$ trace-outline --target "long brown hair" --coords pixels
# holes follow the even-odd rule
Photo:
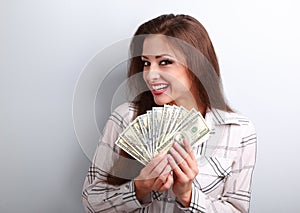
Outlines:
[[[144,39],[150,34],[158,34],[165,35],[173,47],[183,53],[187,62],[190,77],[193,83],[197,95],[196,100],[199,99],[204,108],[215,108],[227,111],[232,111],[228,105],[223,94],[219,66],[213,45],[207,32],[201,23],[193,17],[186,15],[177,15],[169,14],[167,15],[162,15],[143,24],[138,28],[132,40],[130,47],[130,51],[131,57],[129,65],[128,74],[129,79],[134,75],[143,71],[143,64],[140,57],[142,54]],[[134,101],[138,110],[137,116],[144,113],[149,109],[156,105],[150,91],[145,91],[136,97]],[[140,74],[140,80],[134,79],[134,81],[128,81],[131,90],[135,90],[144,91],[145,83]]]
[[[185,15],[177,15],[170,14],[166,15],[162,15],[147,22],[139,26],[139,27],[135,33],[130,45],[130,58],[128,70],[128,85],[133,93],[138,94],[133,102],[137,108],[136,116],[143,114],[148,110],[155,106],[157,106],[154,101],[153,96],[150,91],[146,88],[146,85],[141,75],[135,75],[143,72],[143,63],[141,59],[143,48],[144,39],[151,34],[156,34],[165,35],[172,46],[181,52],[185,57],[190,77],[195,87],[196,95],[198,96],[194,98],[199,100],[205,109],[217,108],[226,111],[232,111],[228,105],[223,94],[219,66],[213,45],[206,30],[200,22],[191,16]],[[113,176],[109,176],[108,183],[116,185],[119,185],[128,181],[128,180]],[[120,155],[128,158],[133,158],[122,150],[121,149]],[[123,164],[121,162],[117,162],[117,164]],[[114,166],[120,168],[119,165]]]

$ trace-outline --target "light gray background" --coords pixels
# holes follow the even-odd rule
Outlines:
[[[298,1],[288,0],[277,1],[271,0],[246,2],[237,0],[217,1],[176,1],[172,0],[158,1],[147,1],[129,0],[125,1],[59,0],[44,1],[36,0],[0,0],[0,167],[0,213],[19,212],[84,212],[81,203],[81,187],[90,163],[82,151],[74,132],[72,117],[72,98],[76,83],[82,70],[92,57],[102,49],[117,41],[130,37],[138,25],[147,20],[163,13],[184,13],[192,15],[201,21],[208,31],[215,46],[220,63],[226,95],[231,105],[236,109],[251,118],[256,125],[258,136],[258,158],[253,181],[252,212],[300,212],[299,191],[300,191],[298,158],[300,149],[299,140],[299,66],[300,31],[298,20],[300,20]]]

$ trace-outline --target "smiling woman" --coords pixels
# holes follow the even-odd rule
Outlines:
[[[144,40],[142,58],[144,65],[143,73],[144,79],[150,91],[152,92],[154,100],[157,105],[162,105],[166,103],[174,102],[174,104],[184,106],[189,109],[197,106],[188,106],[193,103],[194,97],[190,91],[192,84],[191,80],[188,74],[188,70],[186,66],[175,56],[180,54],[179,53],[175,54],[175,51],[169,46],[168,41],[164,36],[158,35],[153,35],[148,37]]]
[[[169,14],[160,16],[141,25],[136,32],[130,45],[131,55],[128,73],[128,81],[131,88],[140,91],[134,101],[119,106],[112,114],[106,125],[103,135],[97,149],[83,188],[83,202],[87,212],[248,212],[251,193],[251,182],[256,153],[256,133],[252,122],[244,116],[233,112],[227,104],[223,95],[219,67],[216,55],[213,46],[205,29],[197,20],[190,16]],[[163,152],[157,154],[145,165],[141,165],[117,146],[115,142],[126,127],[136,118],[154,107],[165,105],[175,105],[201,113],[210,127],[210,135],[204,140],[191,148],[187,137],[183,141],[182,147],[175,141],[167,153]],[[138,152],[138,146],[134,153]]]

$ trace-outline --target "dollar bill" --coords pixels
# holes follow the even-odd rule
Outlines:
[[[178,108],[179,113],[178,111],[178,116],[176,117],[175,124],[173,128],[174,132],[176,130],[182,121],[183,120],[185,119],[189,112],[188,110],[181,106],[179,110]]]
[[[164,105],[162,116],[161,120],[162,120],[159,131],[159,135],[157,143],[157,146],[158,148],[168,133],[167,131],[169,124],[170,120],[170,116],[172,113],[174,108],[173,107],[173,106],[168,105]],[[156,155],[156,152],[155,153]]]
[[[153,129],[152,127],[153,135],[153,140],[154,150],[158,145],[158,137],[160,133],[160,128],[162,120],[163,107],[153,107],[152,110],[152,123]]]
[[[153,132],[152,119],[153,121],[152,116],[152,111],[147,111],[148,128],[149,146],[150,154],[153,158],[154,151],[153,140]]]
[[[134,121],[130,123],[130,127],[135,136],[138,140],[138,144],[141,146],[143,146],[143,150],[145,150],[148,152],[146,153],[149,157],[151,156],[150,153],[149,147],[147,146],[147,142],[144,138],[143,133],[141,129],[141,127],[139,123],[138,119],[135,119]]]
[[[137,160],[144,165],[146,165],[148,162],[148,160],[144,158],[131,146],[125,141],[122,138],[118,137],[117,141],[115,143],[116,145],[133,157]]]
[[[203,142],[204,137],[209,131],[209,129],[204,118],[202,117],[201,113],[194,109],[188,110],[181,106],[182,107],[168,105],[167,104],[162,107],[153,107],[152,110],[148,110],[145,114],[139,116],[129,124],[129,126],[120,134],[116,144],[126,152],[131,155],[144,165],[150,161],[157,153],[164,151],[168,151],[175,141],[182,145],[184,137],[189,142],[191,146]]]
[[[145,148],[145,144],[142,143],[144,142],[139,141],[139,139],[135,134],[133,129],[131,125],[128,125],[125,130],[121,133],[119,137],[123,139],[128,144],[136,150],[143,158],[148,160],[148,162],[151,158],[151,157],[148,153],[147,149]]]
[[[188,114],[183,121],[179,124],[177,129],[165,139],[161,146],[156,149],[156,153],[158,153],[164,151],[168,151],[172,145],[174,141],[174,137],[177,132],[181,133],[186,136],[189,141],[190,145],[192,146],[206,134],[210,131],[204,120],[201,114],[196,111],[197,110],[193,110],[188,113]]]
[[[149,146],[149,142],[148,129],[148,121],[147,114],[142,114],[144,115],[141,115],[137,117],[140,127],[140,128],[142,131],[143,137],[144,135],[144,140],[146,141],[146,145]]]

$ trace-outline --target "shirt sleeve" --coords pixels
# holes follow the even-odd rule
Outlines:
[[[128,124],[132,118],[132,112],[124,112],[124,106],[112,113],[104,129],[103,134],[94,156],[92,164],[90,167],[83,186],[82,197],[84,207],[87,212],[130,212],[151,204],[148,202],[142,204],[137,199],[135,193],[133,178],[138,169],[134,165],[139,165],[136,161],[123,157],[119,155],[120,150],[114,143],[117,139],[119,135]],[[108,178],[112,176],[128,179],[128,182],[118,185],[113,185],[108,183]],[[117,162],[122,162],[122,169],[126,163],[126,162],[132,166],[129,169],[125,168],[128,173],[122,173],[119,168],[114,168]]]
[[[178,201],[177,203],[178,207],[185,212],[197,212],[206,213],[225,212],[244,213],[249,212],[250,201],[251,191],[251,183],[252,175],[255,163],[256,155],[256,132],[252,123],[250,122],[247,127],[245,132],[242,137],[237,150],[237,154],[234,160],[231,173],[227,176],[224,185],[224,189],[222,193],[217,198],[209,196],[202,192],[200,188],[195,184],[193,184],[192,189],[192,196],[190,205],[188,208],[184,208]]]

